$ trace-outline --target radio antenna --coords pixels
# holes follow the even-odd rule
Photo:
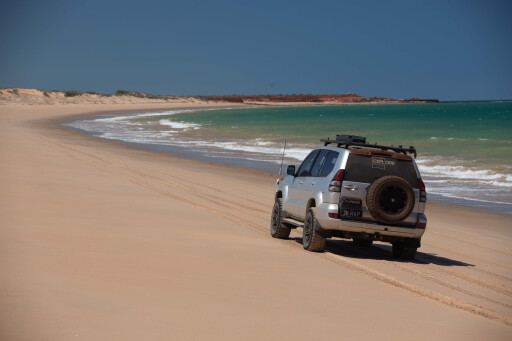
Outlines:
[[[279,178],[281,178],[282,170],[284,159],[285,152],[286,148],[286,140],[285,138],[284,144],[282,158],[279,174]]]

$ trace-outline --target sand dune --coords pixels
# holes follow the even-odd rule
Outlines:
[[[301,230],[293,231],[290,240],[283,241],[270,238],[268,229],[275,177],[266,173],[183,159],[171,155],[132,148],[125,144],[87,136],[57,126],[58,120],[95,111],[149,109],[194,106],[198,103],[150,104],[0,106],[0,187],[2,191],[0,202],[0,335],[2,340],[56,340],[78,338],[91,340],[190,339],[295,339],[332,340],[346,339],[423,340],[440,339],[461,340],[512,339],[512,218],[459,207],[427,203],[429,223],[415,262],[396,261],[391,257],[390,246],[378,243],[370,248],[356,248],[350,241],[330,240],[323,254],[305,252],[301,245]]]
[[[152,105],[164,103],[168,105],[184,105],[196,104],[200,106],[205,104],[206,101],[201,101],[196,98],[183,96],[182,97],[164,96],[155,96],[142,93],[130,93],[124,95],[99,94],[94,92],[62,91],[53,90],[51,91],[45,90],[18,88],[0,88],[0,105],[55,105],[74,104],[89,105],[93,104],[102,105],[108,105],[117,104],[121,105],[132,104],[147,104]]]

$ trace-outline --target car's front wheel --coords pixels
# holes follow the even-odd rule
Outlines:
[[[289,237],[291,230],[292,229],[283,222],[282,199],[278,198],[275,202],[272,212],[271,217],[270,231],[272,237],[281,239],[285,239]]]
[[[312,206],[308,211],[305,218],[303,230],[303,246],[306,250],[315,252],[319,252],[324,250],[326,239],[319,234],[320,227],[316,215],[316,208]]]

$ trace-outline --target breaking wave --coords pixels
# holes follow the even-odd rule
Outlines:
[[[171,117],[178,113],[190,112],[196,110],[173,110],[163,112],[141,113],[111,117],[104,117],[72,121],[68,125],[103,138],[150,145],[158,145],[181,146],[196,151],[205,153],[209,157],[236,158],[246,160],[254,160],[280,164],[283,153],[283,145],[281,141],[269,141],[261,139],[242,140],[214,139],[206,138],[199,134],[204,127],[200,124],[176,120]],[[454,157],[429,156],[420,154],[416,162],[426,184],[428,193],[435,193],[450,198],[460,198],[479,201],[512,204],[512,167],[503,166],[493,169],[474,165],[469,161],[459,160]],[[286,145],[285,163],[299,164],[316,145],[290,143]],[[430,139],[438,139],[433,135]]]

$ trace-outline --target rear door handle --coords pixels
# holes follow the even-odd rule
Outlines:
[[[311,185],[315,185],[316,182],[311,182]]]
[[[344,187],[344,188],[352,191],[357,190],[359,189],[355,186],[353,185],[346,185],[342,187]]]
[[[303,181],[299,181],[299,184],[303,184]]]

